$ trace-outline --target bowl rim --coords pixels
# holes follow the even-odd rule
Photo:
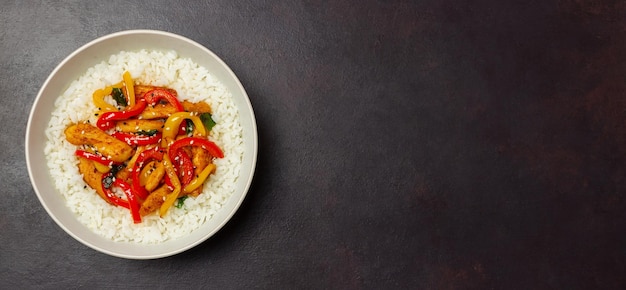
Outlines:
[[[220,230],[228,223],[239,209],[250,189],[254,176],[258,155],[258,133],[255,115],[248,94],[238,78],[227,64],[218,56],[203,45],[187,37],[166,31],[146,29],[133,29],[115,32],[98,37],[88,42],[72,52],[61,61],[49,74],[41,86],[32,104],[29,114],[25,132],[25,158],[30,181],[40,203],[55,223],[76,240],[94,250],[116,257],[130,259],[153,259],[162,258],[178,254],[190,249],[204,242]],[[46,202],[37,184],[36,178],[31,159],[31,134],[36,111],[43,97],[44,92],[56,75],[72,60],[90,48],[108,40],[131,35],[152,35],[172,38],[182,41],[200,50],[214,61],[225,71],[228,78],[232,81],[241,94],[243,103],[237,106],[240,112],[240,122],[242,122],[241,112],[245,110],[251,120],[246,124],[250,127],[251,139],[243,142],[251,142],[251,148],[249,172],[243,172],[243,166],[239,178],[244,177],[244,185],[241,193],[232,208],[214,228],[196,240],[181,247],[156,253],[128,254],[100,247],[85,239],[69,229],[56,215]],[[68,79],[67,86],[74,80]],[[59,192],[54,187],[53,192]],[[223,207],[217,211],[224,211]],[[235,192],[233,196],[239,193]],[[197,60],[192,59],[195,63]]]

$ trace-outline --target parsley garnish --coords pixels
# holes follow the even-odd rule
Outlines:
[[[204,113],[200,115],[200,118],[206,129],[209,131],[213,128],[212,127],[216,125],[216,122],[212,119],[212,115],[209,113]]]
[[[118,105],[123,106],[128,106],[127,101],[121,89],[119,88],[113,88],[112,92],[112,96],[115,101],[116,101]]]
[[[183,197],[178,198],[175,206],[178,208],[182,208],[183,205],[185,200],[189,197],[187,196],[181,196]]]
[[[147,130],[149,131],[144,130],[140,130],[135,134],[141,135],[152,136],[158,133],[158,130],[154,129],[152,130]]]
[[[185,133],[188,135],[192,133],[194,129],[194,123],[189,120],[186,121]]]

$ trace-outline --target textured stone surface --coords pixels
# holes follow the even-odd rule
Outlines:
[[[133,1],[4,1],[0,10],[0,124],[0,288],[127,288],[131,285],[146,287],[288,288],[384,289],[388,288],[456,289],[461,288],[529,289],[626,288],[626,121],[626,6],[623,1],[595,0],[498,1],[494,0],[456,1]],[[165,30],[192,38],[217,53],[240,78],[248,92],[257,117],[260,149],[257,174],[248,196],[239,212],[217,235],[188,252],[160,260],[136,261],[113,258],[89,249],[67,235],[47,215],[30,186],[24,158],[24,134],[28,112],[43,81],[64,57],[88,41],[112,32],[141,28]]]

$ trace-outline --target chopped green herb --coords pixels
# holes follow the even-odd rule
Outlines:
[[[182,208],[183,205],[185,200],[189,197],[187,196],[181,196],[183,197],[178,198],[175,206],[178,208]]]
[[[147,130],[149,131],[144,130],[140,130],[136,133],[139,135],[153,136],[154,135],[158,133],[158,130],[154,129],[152,130]]]
[[[127,101],[121,89],[119,88],[113,88],[112,92],[112,96],[115,101],[116,101],[118,105],[123,106],[128,106]]]
[[[215,127],[216,122],[212,119],[212,115],[209,113],[204,113],[200,115],[200,118],[205,127],[207,131],[209,131],[211,130],[214,125]]]
[[[192,133],[194,129],[194,125],[192,121],[187,120],[185,129],[185,133],[188,135]]]

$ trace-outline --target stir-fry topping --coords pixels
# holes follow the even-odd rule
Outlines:
[[[128,208],[135,223],[141,223],[142,217],[157,211],[162,218],[173,205],[180,208],[187,197],[201,195],[205,183],[217,168],[213,162],[215,158],[223,158],[224,154],[220,148],[209,139],[210,131],[216,123],[212,118],[210,105],[204,102],[195,103],[179,100],[177,92],[169,88],[135,84],[129,72],[124,72],[121,82],[95,91],[92,98],[97,110],[94,114],[98,118],[95,126],[87,121],[70,125],[65,131],[66,140],[77,147],[76,155],[79,160],[78,167],[86,183],[97,192],[99,196],[112,205]]]

